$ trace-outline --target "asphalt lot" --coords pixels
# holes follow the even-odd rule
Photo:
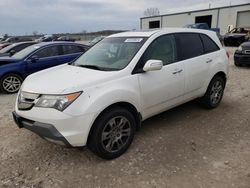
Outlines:
[[[211,110],[204,109],[195,102],[191,102],[158,115],[143,122],[141,130],[137,134],[129,150],[119,158],[111,161],[106,161],[97,157],[86,148],[82,149],[77,148],[71,149],[49,143],[36,135],[26,130],[17,128],[12,119],[11,111],[13,111],[16,95],[0,95],[0,187],[93,187],[134,187],[138,188],[157,187],[189,187],[194,188],[211,187],[235,187],[239,188],[250,187],[250,67],[237,67],[233,66],[232,53],[236,48],[227,48],[231,55],[230,68],[230,74],[222,103],[217,109]]]

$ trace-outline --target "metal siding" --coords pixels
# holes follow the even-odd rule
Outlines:
[[[248,3],[247,5],[219,8],[208,10],[194,11],[182,13],[153,17],[145,18],[141,18],[142,25],[142,29],[148,29],[149,21],[162,20],[161,25],[162,23],[162,27],[183,27],[184,25],[191,24],[195,23],[195,17],[198,16],[208,15],[212,15],[212,27],[219,27],[220,29],[220,33],[224,35],[227,31],[228,25],[233,25],[233,27],[237,27],[237,13],[240,12],[246,11],[250,11],[250,6]]]
[[[250,26],[250,9],[249,11],[239,12],[238,11],[237,18],[237,27],[239,27]]]

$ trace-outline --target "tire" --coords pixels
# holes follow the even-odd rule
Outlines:
[[[240,63],[235,61],[235,63],[234,61],[235,66],[239,67],[242,66]]]
[[[20,88],[23,81],[22,77],[19,76],[19,75],[11,73],[12,74],[8,74],[4,76],[0,79],[0,85],[1,83],[0,87],[1,91],[5,93],[10,94],[18,92]]]
[[[220,103],[222,99],[224,93],[225,83],[224,79],[220,76],[215,76],[211,81],[204,96],[201,99],[201,103],[202,101],[203,106],[209,109],[212,109],[217,107]]]
[[[88,141],[88,146],[90,150],[100,157],[104,159],[108,159],[108,160],[116,158],[125,153],[131,144],[133,140],[136,128],[136,122],[134,116],[127,110],[121,107],[115,107],[103,113],[98,117],[91,130]]]

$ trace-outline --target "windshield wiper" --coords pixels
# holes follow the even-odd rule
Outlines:
[[[90,65],[84,64],[86,65],[75,65],[77,66],[87,68],[98,70],[102,70],[102,68],[96,65]]]

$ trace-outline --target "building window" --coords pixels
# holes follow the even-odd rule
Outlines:
[[[160,28],[160,21],[150,21],[149,24],[149,29],[158,28]]]

